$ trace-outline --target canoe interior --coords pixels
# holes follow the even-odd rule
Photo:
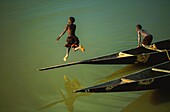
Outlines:
[[[162,86],[166,86],[170,79],[170,75],[169,73],[153,71],[152,69],[153,67],[155,68],[167,70],[170,70],[170,61],[168,61],[161,64],[148,68],[132,74],[130,75],[125,76],[121,78],[120,78],[107,82],[93,86],[76,91],[79,92],[94,92],[98,93],[103,92],[115,92],[132,91],[146,90],[160,88]],[[122,84],[122,79],[128,79],[129,82],[123,82]]]
[[[154,71],[150,68],[147,69],[139,72],[140,73],[135,73],[131,75],[130,75],[123,77],[129,79],[134,80],[139,80],[151,78],[157,77],[165,75],[166,75],[169,73],[161,72]],[[161,63],[161,66],[155,66],[155,68],[167,70],[170,70],[170,61],[169,61],[164,64],[162,65]]]
[[[138,47],[140,48],[135,48],[130,50],[124,51],[122,52],[125,53],[135,55],[142,54],[143,53],[147,53],[156,52],[154,50],[150,50],[143,47]],[[170,48],[170,40],[165,40],[163,41],[162,41],[154,43],[156,45],[157,49],[163,50],[167,49],[165,50],[169,50]]]
[[[128,50],[122,51],[122,53],[130,54],[132,55],[136,55],[148,53],[158,52],[153,50],[152,50],[144,48],[145,47],[138,47],[140,48],[136,48]],[[115,54],[105,55],[107,56],[102,56],[86,60],[83,62],[94,61],[100,61],[104,60],[115,59],[119,57],[119,53],[113,53]],[[170,40],[166,40],[162,41],[154,43],[156,45],[157,49],[163,50],[167,49],[165,50],[170,50]]]

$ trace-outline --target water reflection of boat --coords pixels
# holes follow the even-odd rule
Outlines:
[[[55,105],[60,103],[64,103],[67,107],[68,112],[73,112],[74,110],[74,103],[76,100],[78,98],[82,96],[86,96],[90,94],[79,93],[81,94],[76,94],[72,92],[74,90],[80,88],[82,88],[82,86],[81,86],[79,81],[76,79],[70,80],[65,74],[64,78],[65,82],[65,87],[67,95],[68,96],[64,95],[65,94],[61,91],[63,90],[58,89],[59,94],[61,95],[63,99],[61,99],[61,100],[50,103],[40,108],[40,110],[47,109]]]
[[[124,51],[117,53],[116,53],[109,55],[99,57],[86,60],[83,61],[73,62],[65,64],[52,66],[38,69],[40,71],[48,70],[58,68],[75,65],[80,64],[135,64],[142,63],[153,64],[151,65],[156,64],[169,60],[170,46],[170,40],[166,40],[158,42],[154,43],[151,47],[142,47],[136,48],[129,50]]]
[[[148,68],[146,68],[142,70],[131,74],[117,79],[115,79],[111,81],[100,84],[86,88],[74,91],[75,92],[87,92],[91,93],[106,92],[116,92],[133,91],[145,90],[161,88],[168,85],[168,84],[170,80],[170,61],[166,61],[166,62],[161,63]]]

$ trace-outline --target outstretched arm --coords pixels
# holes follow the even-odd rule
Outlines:
[[[64,30],[59,36],[56,40],[56,42],[59,41],[60,38],[64,35],[68,28],[67,25]]]

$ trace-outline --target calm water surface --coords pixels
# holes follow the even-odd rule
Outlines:
[[[55,40],[62,31],[67,23],[67,17],[72,16],[76,17],[77,30],[76,34],[80,39],[81,43],[86,49],[85,53],[79,52],[71,52],[68,62],[87,59],[93,57],[112,53],[136,47],[137,45],[137,36],[135,30],[135,25],[139,23],[141,24],[154,35],[154,42],[157,41],[169,38],[169,33],[170,19],[169,12],[170,0],[145,0],[141,1],[131,0],[84,0],[86,1],[74,0],[70,1],[66,0],[14,0],[0,0],[0,49],[1,53],[0,58],[1,63],[0,64],[0,111],[3,112],[80,112],[119,112],[125,109],[129,109],[136,106],[132,105],[128,108],[126,108],[128,105],[134,103],[140,105],[140,101],[137,101],[139,97],[143,96],[148,91],[119,93],[83,94],[73,94],[72,90],[83,87],[93,85],[99,82],[104,82],[140,69],[141,67],[120,65],[103,66],[93,65],[82,65],[42,72],[38,72],[36,69],[40,67],[64,63],[62,59],[65,54],[65,49],[63,46],[65,43],[66,35],[63,36],[57,44]],[[166,111],[170,105],[169,101],[160,105]],[[150,106],[154,107],[158,105],[145,105],[149,111],[153,111]],[[147,96],[143,102],[148,101],[150,97]]]

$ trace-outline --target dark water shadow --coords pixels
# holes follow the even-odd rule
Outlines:
[[[148,90],[138,98],[125,107],[121,112],[143,112],[144,110],[144,109],[148,112],[168,112],[170,109],[170,95],[169,82],[169,78],[167,78],[167,79],[163,81],[165,82],[160,82],[159,85],[159,89],[149,90]]]
[[[49,109],[50,108],[60,103],[64,103],[66,105],[68,112],[73,112],[74,110],[74,104],[75,102],[79,97],[91,95],[87,93],[73,93],[74,90],[79,89],[84,87],[82,86],[81,86],[79,81],[76,79],[70,80],[65,74],[64,78],[65,82],[64,86],[65,84],[66,95],[59,89],[58,88],[58,92],[62,97],[64,99],[62,99],[58,101],[52,102],[48,104],[46,104],[46,105],[39,108],[39,110]]]
[[[168,112],[170,109],[170,92],[169,88],[160,88],[162,89],[148,91],[131,103],[121,110],[121,112],[145,112],[143,111],[152,112]]]
[[[152,91],[151,98],[150,102],[155,105],[159,105],[165,103],[170,102],[170,90],[168,86],[166,87],[168,88],[163,87],[159,89],[154,91],[153,93]]]

